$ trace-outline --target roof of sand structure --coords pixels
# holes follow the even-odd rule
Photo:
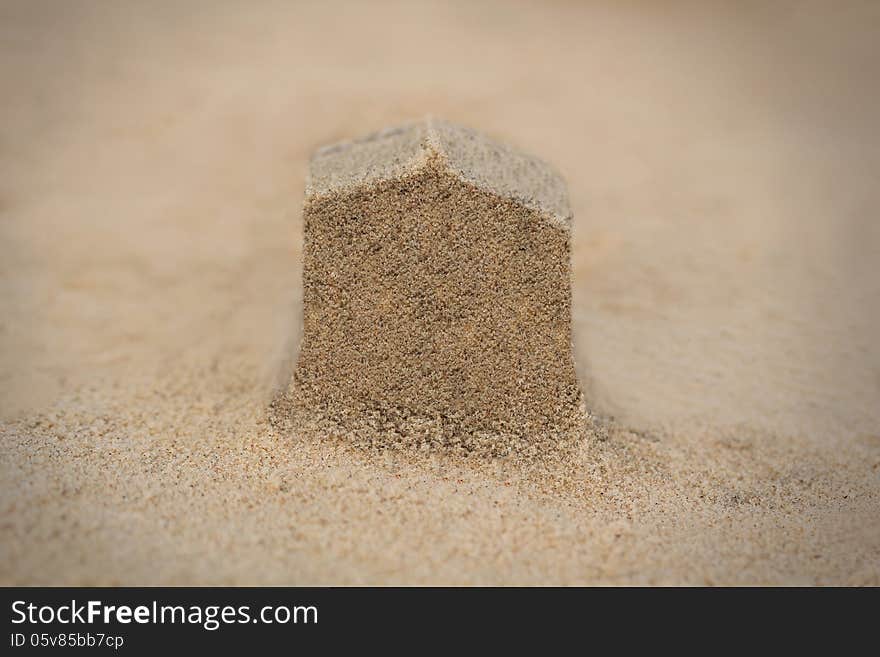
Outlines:
[[[571,214],[565,182],[555,170],[543,161],[488,138],[480,133],[448,122],[428,118],[421,121],[387,129],[357,140],[338,143],[320,149],[311,160],[306,190],[307,200],[362,190],[383,181],[399,180],[418,173],[430,164],[439,163],[449,173],[464,183],[516,202],[566,227],[570,226]]]

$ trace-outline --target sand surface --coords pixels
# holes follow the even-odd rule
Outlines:
[[[416,584],[701,583],[880,584],[880,141],[876,133],[880,106],[880,7],[875,3],[658,4],[654,3],[301,3],[65,3],[4,0],[0,13],[0,582],[32,584]],[[307,160],[316,147],[430,113],[488,132],[552,162],[567,178],[573,210],[574,344],[588,403],[606,428],[569,459],[528,462],[353,450],[339,436],[318,440],[278,435],[266,420],[267,403],[288,378],[299,338],[301,207]]]

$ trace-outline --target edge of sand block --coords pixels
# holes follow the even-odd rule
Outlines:
[[[357,193],[384,182],[402,180],[422,173],[433,166],[446,171],[462,183],[518,203],[560,227],[570,231],[572,215],[565,182],[561,175],[548,163],[470,129],[428,116],[421,120],[381,130],[359,139],[339,142],[318,149],[311,159],[306,182],[305,205],[335,196]]]

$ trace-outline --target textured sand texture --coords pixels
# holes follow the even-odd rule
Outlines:
[[[546,164],[466,128],[430,118],[367,136],[360,140],[321,149],[312,160],[304,207],[303,334],[298,363],[289,390],[273,406],[274,425],[285,433],[302,433],[307,427],[315,440],[327,432],[346,432],[352,441],[371,446],[410,446],[471,452],[492,456],[570,449],[586,439],[586,414],[572,356],[571,321],[570,213],[564,181]]]
[[[880,584],[880,221],[878,3],[349,3],[115,3],[5,1],[0,11],[0,582],[29,584],[684,583]],[[276,431],[266,409],[293,371],[301,323],[302,206],[309,158],[319,147],[430,113],[481,131],[554,164],[567,182],[571,209],[572,335],[583,394],[602,427],[560,459],[468,457],[415,450],[354,449],[343,435],[329,433],[321,439]]]

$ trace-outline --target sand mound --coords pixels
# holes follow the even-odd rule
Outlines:
[[[275,412],[307,418],[292,431],[311,429],[311,434],[349,432],[355,442],[374,445],[439,447],[496,455],[570,448],[585,437],[586,415],[572,357],[571,316],[570,212],[564,183],[547,165],[467,129],[430,119],[377,133],[361,140],[320,149],[312,160],[304,210],[303,301],[304,329],[298,364],[287,397],[274,405]]]

